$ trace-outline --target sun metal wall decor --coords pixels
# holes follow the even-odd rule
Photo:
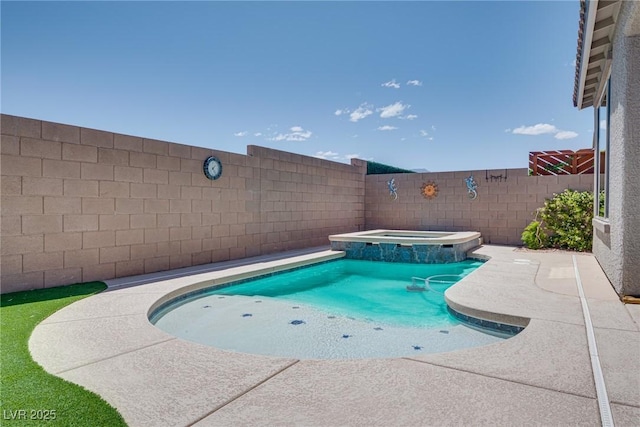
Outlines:
[[[426,182],[422,184],[421,189],[421,193],[425,198],[430,199],[437,197],[438,193],[438,185],[431,181],[430,182]]]

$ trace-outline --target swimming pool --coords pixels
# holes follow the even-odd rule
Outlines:
[[[465,327],[449,313],[442,293],[457,280],[479,267],[482,262],[469,260],[464,262],[438,265],[386,263],[343,259],[204,291],[171,301],[155,310],[150,317],[151,322],[167,332],[185,339],[232,351],[287,357],[321,359],[383,357],[397,357],[420,353],[439,352],[492,343],[502,339]],[[421,285],[425,282],[415,279],[445,275],[447,280],[433,280],[429,290],[408,291],[407,287]]]

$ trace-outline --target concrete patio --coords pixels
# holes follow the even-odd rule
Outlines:
[[[196,288],[222,280],[231,273],[235,279],[282,268],[284,261],[269,256],[187,270],[109,281],[109,290],[66,307],[42,322],[35,330],[28,344],[34,359],[49,372],[94,391],[116,407],[130,426],[317,425],[329,426],[346,425],[380,426],[429,425],[600,425],[601,421],[584,318],[575,275],[578,270],[592,321],[613,420],[618,427],[640,425],[640,375],[635,368],[640,357],[640,305],[622,305],[593,255],[562,252],[533,252],[510,247],[485,245],[473,251],[474,256],[489,259],[487,263],[446,292],[449,303],[457,310],[483,319],[529,325],[519,335],[498,344],[446,353],[394,359],[340,360],[295,360],[229,352],[188,342],[167,334],[148,323],[148,311],[185,287]],[[341,254],[325,250],[282,254],[294,257],[300,265]]]

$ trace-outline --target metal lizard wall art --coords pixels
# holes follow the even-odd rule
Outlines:
[[[470,175],[469,177],[465,179],[466,184],[469,198],[472,200],[476,199],[478,194],[477,193],[477,184],[475,180],[474,179],[473,175]]]

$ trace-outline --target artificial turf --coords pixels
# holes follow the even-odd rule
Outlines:
[[[81,387],[49,374],[32,359],[28,349],[28,340],[35,326],[54,312],[73,302],[104,290],[107,286],[99,281],[81,284],[0,295],[0,408],[2,412],[0,419],[0,425],[11,427],[24,425],[71,426],[127,426],[122,417],[116,410],[97,395]]]

